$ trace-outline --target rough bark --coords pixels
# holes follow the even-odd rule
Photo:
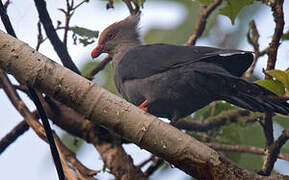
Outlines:
[[[117,96],[112,94],[93,83],[63,67],[33,49],[26,44],[0,31],[0,67],[15,76],[17,80],[43,92],[72,108],[83,115],[92,122],[117,133],[124,138],[162,158],[194,177],[201,179],[265,179],[264,177],[247,171],[240,168],[210,148],[190,136],[185,134],[168,124],[161,121],[155,117],[146,113]],[[271,176],[270,179],[280,179],[282,176]]]

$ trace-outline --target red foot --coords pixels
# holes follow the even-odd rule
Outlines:
[[[148,111],[146,110],[148,110],[146,106],[148,105],[148,101],[146,100],[137,107],[141,109],[146,112]]]

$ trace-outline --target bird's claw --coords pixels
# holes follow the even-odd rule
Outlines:
[[[148,111],[148,108],[146,106],[148,105],[148,101],[146,100],[137,107],[140,109],[141,109],[146,112]]]

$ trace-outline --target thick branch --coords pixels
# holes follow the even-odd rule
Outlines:
[[[130,141],[162,158],[191,175],[200,179],[212,179],[217,177],[221,179],[238,179],[241,177],[247,179],[264,179],[264,177],[249,172],[240,168],[213,150],[190,136],[146,113],[117,96],[112,94],[65,68],[37,52],[24,43],[0,31],[0,66],[8,72],[12,73],[20,82],[25,83],[41,91],[71,107],[78,112],[84,115],[92,122],[102,126],[118,134],[122,137]],[[274,176],[274,178],[282,178],[279,176]]]
[[[65,178],[59,156],[53,137],[51,128],[46,114],[44,110],[34,89],[28,86],[28,90],[31,97],[39,113],[41,119],[44,126],[45,133],[46,133],[50,148],[55,165],[58,173],[59,179],[62,179],[61,180]],[[19,103],[23,103],[22,106],[24,107],[23,110],[27,112],[24,113],[29,116],[30,111],[25,109],[28,109],[19,97],[5,73],[1,70],[1,79],[3,86],[4,90],[14,105],[15,105],[16,102]],[[15,38],[16,38],[16,35],[9,18],[7,14],[5,8],[2,3],[2,0],[0,0],[0,13],[2,21],[8,33],[9,34]],[[17,106],[15,106],[17,110],[21,113],[22,113],[24,112],[20,112]],[[26,117],[22,114],[20,114],[24,117]]]
[[[47,98],[47,102],[42,102],[47,112],[50,119],[57,125],[71,134],[78,137],[82,138],[88,142],[93,144],[100,154],[103,160],[105,165],[117,179],[121,179],[129,177],[132,179],[146,179],[144,175],[139,168],[135,167],[131,158],[127,155],[119,142],[115,142],[120,138],[111,137],[113,136],[106,130],[95,125],[86,119],[81,114],[77,113],[72,109],[56,101],[50,101]]]

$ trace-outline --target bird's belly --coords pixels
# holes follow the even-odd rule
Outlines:
[[[125,82],[125,86],[127,98],[128,101],[136,105],[141,104],[144,100],[148,100],[148,112],[156,116],[161,117],[167,118],[171,119],[176,112],[180,117],[184,117],[212,102],[212,98],[207,98],[209,97],[206,91],[197,86],[192,86],[190,82],[186,78],[182,77],[187,75],[183,72],[182,76],[176,76],[176,74],[181,74],[173,71],[169,71],[164,73],[156,74],[147,78],[134,80]],[[191,80],[194,78],[190,78]]]

